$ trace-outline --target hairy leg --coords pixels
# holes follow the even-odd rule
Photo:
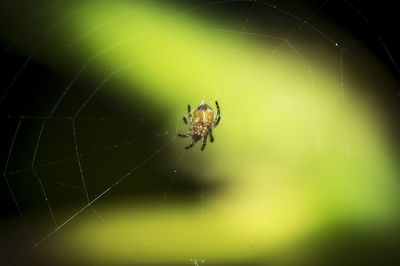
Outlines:
[[[207,139],[208,135],[206,135],[203,140],[203,145],[202,143],[201,151],[203,151],[207,143]]]
[[[197,140],[194,140],[189,146],[185,147],[185,149],[189,149],[193,147],[193,145],[194,147],[197,142]]]
[[[188,115],[190,121],[192,119],[191,108],[189,104],[188,107]]]
[[[217,101],[215,101],[216,107],[217,105],[217,110],[216,121],[214,125],[214,127],[218,125],[220,121],[220,110],[219,105]]]

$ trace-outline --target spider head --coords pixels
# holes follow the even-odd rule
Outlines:
[[[200,110],[206,110],[208,106],[205,104],[201,104],[200,107],[199,105],[197,109]]]

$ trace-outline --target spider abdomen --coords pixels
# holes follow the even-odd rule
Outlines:
[[[190,124],[190,131],[193,139],[201,139],[207,136],[208,133],[213,126],[214,120],[214,114],[212,110],[208,105],[204,104],[202,104],[194,111],[193,118]]]
[[[198,123],[192,123],[189,130],[191,134],[193,139],[199,139],[197,140],[203,139],[207,135],[209,131],[209,127],[204,124],[200,122]]]

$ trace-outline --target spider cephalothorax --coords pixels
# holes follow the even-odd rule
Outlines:
[[[188,113],[189,123],[186,118],[187,117],[183,117],[184,122],[189,128],[189,133],[185,134],[178,134],[178,136],[186,138],[192,136],[193,142],[188,146],[184,148],[186,149],[192,148],[198,141],[202,140],[203,144],[200,150],[204,150],[206,145],[208,136],[210,137],[210,141],[213,142],[214,138],[212,133],[212,129],[218,125],[220,121],[220,111],[219,106],[217,100],[215,102],[217,109],[217,114],[214,119],[214,113],[210,106],[206,104],[202,103],[201,105],[197,107],[192,116],[190,105],[188,105]]]

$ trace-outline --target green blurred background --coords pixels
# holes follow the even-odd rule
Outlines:
[[[398,120],[399,82],[395,61],[372,21],[361,13],[367,7],[348,2],[184,1],[7,1],[1,4],[0,30],[2,75],[1,86],[2,169],[4,178],[2,182],[1,259],[5,264],[20,265],[43,264],[118,265],[395,265],[399,260],[399,211]],[[177,138],[176,134],[188,131],[182,120],[188,104],[194,108],[204,101],[215,109],[215,99],[221,105],[222,121],[214,131],[215,143],[209,143],[202,153],[199,145],[190,150],[184,150],[191,140]]]

